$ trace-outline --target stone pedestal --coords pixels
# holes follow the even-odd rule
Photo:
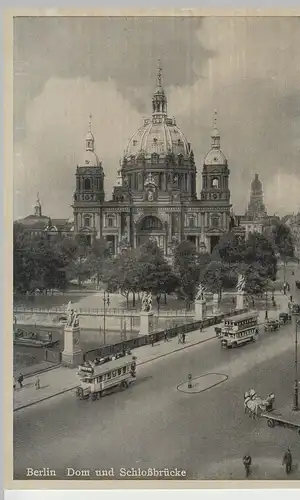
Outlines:
[[[153,311],[148,311],[150,312],[145,311],[141,311],[140,316],[140,330],[139,334],[142,335],[149,335],[153,333],[154,319],[154,315]]]
[[[83,362],[83,353],[80,347],[80,326],[74,327],[70,327],[66,326],[64,330],[64,350],[62,353],[62,365],[70,367],[76,367]]]
[[[237,310],[244,309],[245,305],[244,307],[245,292],[241,291],[243,292],[237,292],[236,301],[236,308]]]
[[[213,306],[212,315],[215,316],[220,314],[219,303],[219,294],[213,294]]]
[[[206,307],[206,300],[204,299],[196,299],[195,302],[195,321],[205,319],[206,315],[207,308]]]

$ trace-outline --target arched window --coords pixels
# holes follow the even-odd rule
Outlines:
[[[90,178],[86,178],[84,181],[84,189],[86,190],[90,190],[91,188],[91,180]]]
[[[162,224],[160,220],[156,217],[152,216],[146,216],[142,221],[141,226],[141,230],[151,230],[153,229],[162,230]]]
[[[90,221],[91,219],[89,215],[85,215],[84,218],[84,226],[86,227],[90,227]]]
[[[211,184],[212,188],[217,188],[215,189],[219,188],[219,179],[215,177],[215,178],[212,179],[212,183]]]

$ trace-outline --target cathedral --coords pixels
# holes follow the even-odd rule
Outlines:
[[[127,246],[135,248],[150,238],[154,239],[167,257],[171,255],[175,244],[186,239],[194,243],[198,251],[211,252],[223,234],[231,228],[231,212],[228,162],[220,147],[220,134],[217,127],[216,114],[211,135],[211,148],[204,160],[201,172],[202,182],[201,192],[197,194],[196,183],[197,169],[192,147],[183,133],[177,125],[175,118],[168,117],[168,108],[167,97],[162,84],[162,71],[159,65],[157,72],[156,88],[152,97],[152,115],[142,121],[141,126],[128,142],[118,172],[111,200],[105,200],[105,167],[97,156],[90,118],[89,128],[85,141],[85,150],[83,159],[76,169],[76,185],[73,203],[74,223],[73,234],[85,238],[89,244],[95,239],[104,238],[110,246],[113,254],[117,254],[121,249]]]

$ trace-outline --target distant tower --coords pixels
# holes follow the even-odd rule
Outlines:
[[[37,193],[37,197],[36,204],[34,207],[34,215],[37,217],[41,217],[42,215],[42,208],[39,198],[39,193]]]
[[[251,184],[251,190],[250,199],[246,213],[247,216],[251,219],[255,219],[260,218],[266,215],[266,211],[265,206],[263,200],[263,190],[261,181],[259,179],[259,175],[256,173],[254,179]]]

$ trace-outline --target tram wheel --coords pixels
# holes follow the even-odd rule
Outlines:
[[[236,348],[237,347],[237,343],[233,343],[232,346],[232,348]]]

